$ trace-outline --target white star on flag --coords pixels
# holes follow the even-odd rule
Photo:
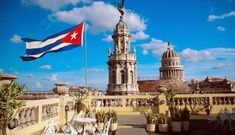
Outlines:
[[[76,37],[78,33],[75,31],[74,32],[71,36],[71,40],[76,39]]]

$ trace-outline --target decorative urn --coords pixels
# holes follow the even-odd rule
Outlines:
[[[168,90],[167,89],[165,85],[160,85],[158,89],[158,90],[160,93],[164,93]]]
[[[59,95],[64,95],[68,94],[68,89],[64,83],[55,83],[55,87],[56,86],[53,90],[53,92]]]

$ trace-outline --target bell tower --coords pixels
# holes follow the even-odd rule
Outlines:
[[[107,93],[113,95],[117,95],[134,94],[138,92],[138,86],[136,76],[136,63],[137,65],[136,56],[136,52],[135,47],[133,52],[130,52],[130,43],[131,37],[127,24],[124,22],[123,17],[124,13],[119,3],[119,12],[122,14],[118,23],[117,24],[113,34],[112,37],[114,44],[114,50],[113,54],[109,48],[108,54],[108,58],[109,58],[107,63],[109,67],[109,80],[108,84]]]

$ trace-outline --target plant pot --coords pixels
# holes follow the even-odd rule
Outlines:
[[[104,128],[104,123],[97,123],[97,127],[99,130],[103,130]]]
[[[182,121],[182,127],[183,131],[189,131],[189,123],[191,122],[187,121]]]
[[[159,133],[160,132],[164,133],[168,132],[168,124],[158,124]]]
[[[146,124],[146,128],[147,132],[155,132],[155,124]]]
[[[110,127],[110,131],[116,131],[117,127],[118,127],[118,123],[111,123]]]
[[[55,83],[55,87],[56,86],[53,90],[53,92],[59,95],[64,95],[68,94],[68,89],[64,83]]]
[[[95,90],[94,92],[94,96],[98,96],[99,95],[99,91]]]
[[[182,124],[180,120],[180,122],[172,121],[171,124],[172,132],[181,132],[181,126]]]

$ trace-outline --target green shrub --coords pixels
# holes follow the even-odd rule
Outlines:
[[[151,112],[147,112],[149,113],[145,113],[146,121],[147,119],[147,124],[155,124],[156,120],[156,114],[155,114]]]
[[[106,113],[108,119],[112,118],[111,121],[111,123],[117,123],[117,114],[113,109],[112,111],[108,110],[110,111]]]
[[[160,113],[162,114],[157,115],[157,123],[162,124],[167,124],[168,123],[168,119],[169,119],[167,114],[166,114]]]
[[[104,111],[100,111],[96,113],[95,116],[96,116],[97,122],[102,123],[104,123],[106,115]]]
[[[172,106],[168,109],[170,109],[171,119],[172,121],[176,121],[177,122],[181,121],[181,109],[180,111],[179,107],[175,106]]]
[[[181,112],[181,120],[184,121],[189,121],[190,117],[190,113],[189,109],[185,106],[185,107]]]

